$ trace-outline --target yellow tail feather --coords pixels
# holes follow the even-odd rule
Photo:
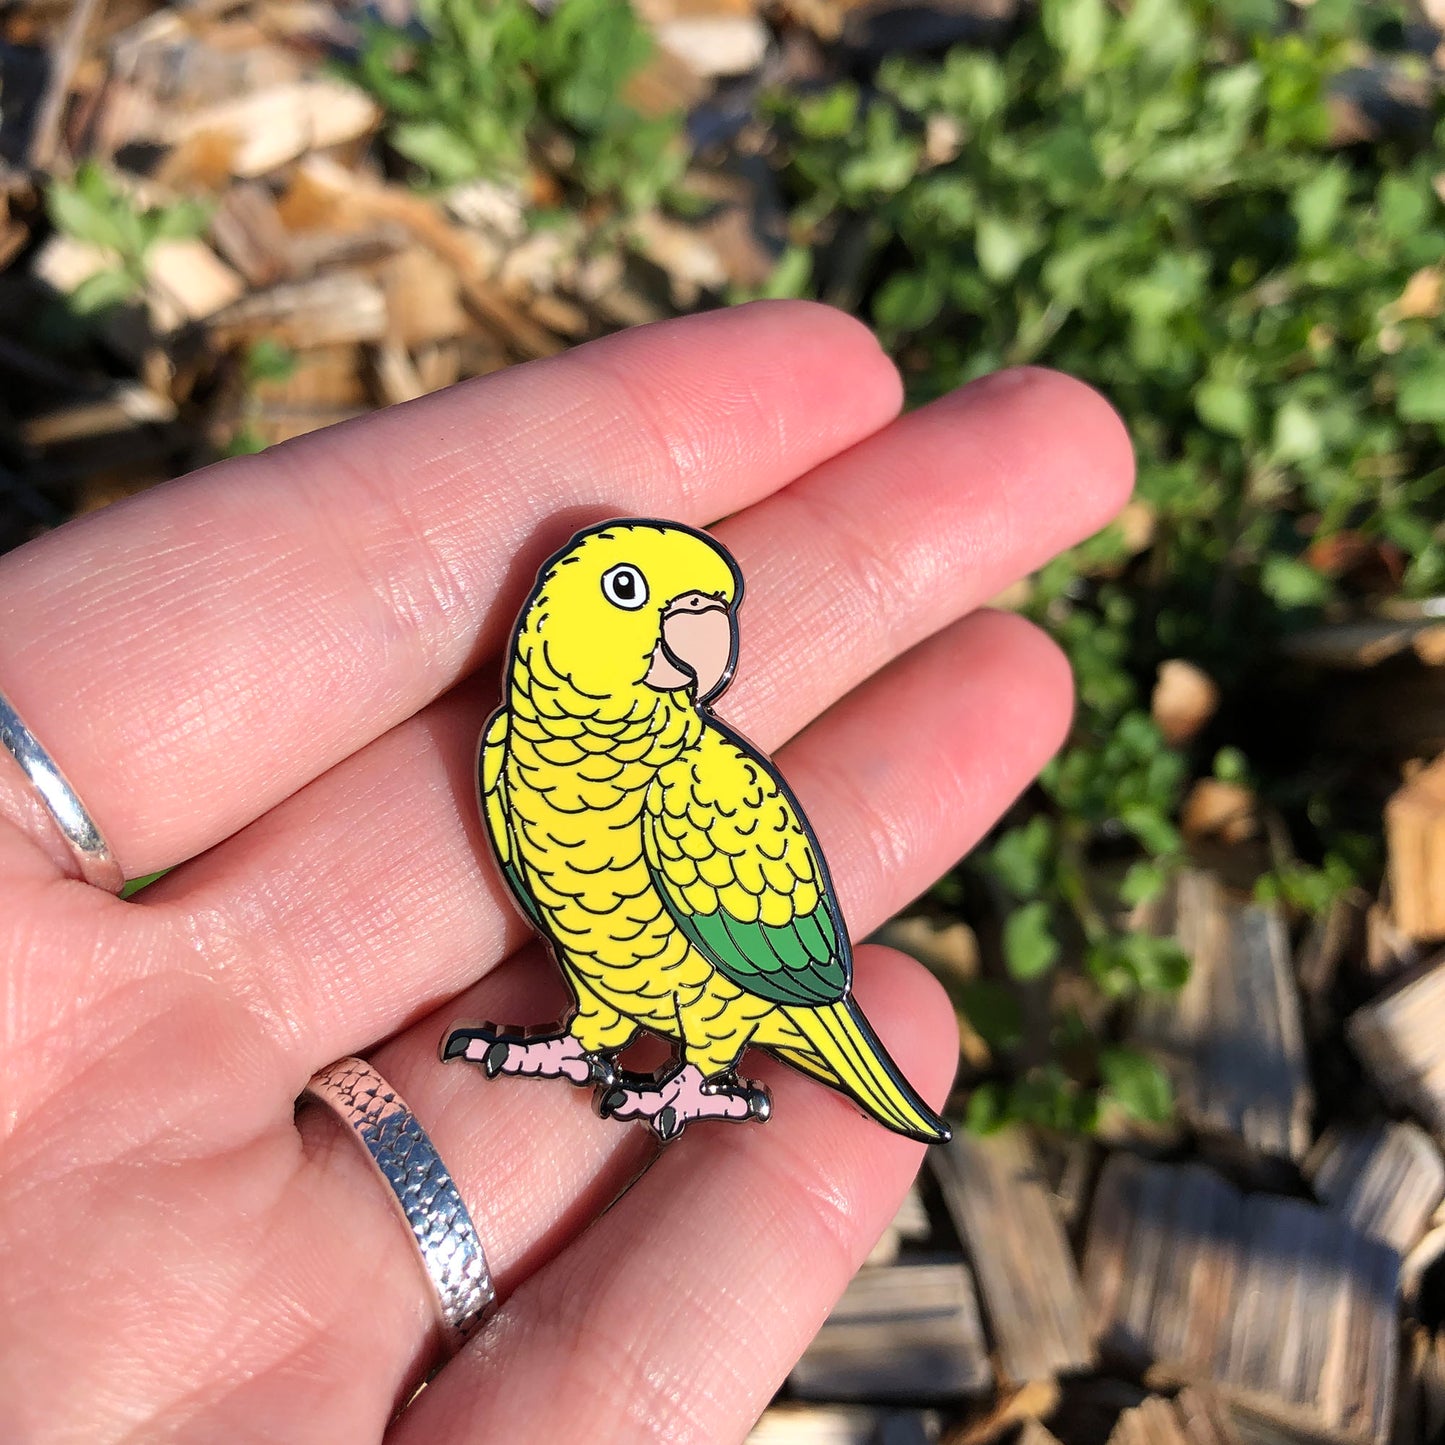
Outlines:
[[[897,1133],[928,1143],[941,1142],[951,1137],[950,1126],[930,1109],[903,1076],[851,999],[815,1008],[787,1008],[782,1011],[811,1047],[803,1050],[781,1046],[776,1051],[790,1063],[844,1091],[878,1121]]]

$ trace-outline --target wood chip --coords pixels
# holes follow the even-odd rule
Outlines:
[[[1170,659],[1160,664],[1151,702],[1151,713],[1167,741],[1176,745],[1186,742],[1198,734],[1213,716],[1219,704],[1219,688],[1210,676],[1195,664],[1179,659]]]
[[[204,133],[228,137],[234,145],[229,163],[234,174],[245,179],[264,175],[305,154],[354,140],[370,131],[378,123],[380,111],[365,93],[342,80],[322,75],[262,89],[198,109],[158,111],[155,140],[174,146]]]
[[[930,1150],[930,1162],[952,1219],[973,1260],[1004,1378],[1018,1384],[1087,1369],[1094,1359],[1083,1294],[1070,1250],[1026,1135],[1020,1130],[1008,1130],[983,1139],[959,1131],[947,1145]]]
[[[1263,1194],[1245,1196],[1201,1165],[1151,1165],[1121,1153],[1109,1160],[1101,1179],[1085,1252],[1084,1276],[1095,1328],[1103,1350],[1156,1384],[1213,1383],[1229,1398],[1288,1428],[1308,1430],[1332,1439],[1383,1443],[1388,1436],[1397,1363],[1396,1291],[1400,1265],[1395,1251],[1363,1234],[1335,1211]]]
[[[386,302],[389,340],[396,345],[411,350],[428,343],[451,339],[460,335],[468,328],[469,322],[461,303],[460,289],[455,271],[430,252],[419,248],[408,248],[391,257],[379,268],[378,277]]]
[[[413,400],[425,394],[425,387],[408,353],[395,343],[387,342],[376,349],[373,358],[373,370],[381,400],[384,405],[394,405]]]
[[[152,322],[158,332],[166,334],[185,324],[208,319],[239,300],[245,293],[245,282],[199,238],[157,242],[146,255],[146,271],[151,290],[150,311]]]
[[[1061,1445],[1057,1437],[1037,1418],[1030,1417],[1025,1420],[1016,1439],[1016,1445]]]
[[[1189,839],[1217,839],[1230,846],[1236,846],[1254,837],[1258,831],[1258,804],[1254,793],[1243,785],[1210,777],[1197,779],[1181,806],[1180,827]]]
[[[1197,1388],[1183,1390],[1173,1401],[1155,1395],[1121,1412],[1108,1439],[1108,1445],[1244,1445],[1239,1426],[1226,1405],[1213,1391]]]
[[[1202,1132],[1238,1139],[1255,1155],[1301,1160],[1308,1147],[1312,1098],[1306,1068],[1303,1030],[1284,921],[1276,908],[1231,903],[1212,874],[1191,871],[1180,875],[1161,925],[1175,936],[1193,964],[1189,981],[1177,994],[1151,997],[1139,1007],[1134,1030],[1135,1041],[1160,1053],[1174,1078],[1182,1117]]]
[[[681,310],[695,307],[705,293],[718,293],[727,285],[728,274],[717,252],[695,227],[652,213],[637,218],[631,229],[632,240],[642,254],[666,273],[673,301]]]
[[[1385,811],[1391,902],[1395,920],[1402,933],[1417,940],[1445,938],[1445,754],[1420,771],[1390,798]]]
[[[481,247],[476,236],[448,223],[432,203],[425,198],[369,182],[319,157],[310,157],[298,171],[315,205],[325,200],[337,213],[395,222],[457,271],[463,302],[469,311],[506,338],[515,352],[526,358],[558,354],[563,344],[500,291],[491,273],[492,254]]]
[[[860,1271],[789,1378],[790,1388],[801,1397],[830,1400],[902,1401],[964,1398],[987,1393],[994,1385],[971,1275],[963,1263],[899,1265]]]
[[[297,282],[290,282],[252,293],[217,316],[212,325],[222,344],[265,335],[281,345],[295,349],[381,340],[386,334],[388,320],[384,295],[379,285],[356,272],[336,272]]]
[[[1307,1165],[1318,1198],[1340,1212],[1358,1229],[1405,1255],[1423,1238],[1432,1214],[1445,1196],[1445,1162],[1438,1147],[1425,1132],[1413,1124],[1379,1122],[1366,1127],[1328,1129],[1311,1152]]]
[[[656,35],[661,46],[682,61],[697,75],[709,78],[742,75],[758,68],[766,55],[769,43],[769,30],[756,15],[681,16],[657,26]]]
[[[920,1411],[880,1410],[849,1406],[826,1407],[807,1405],[787,1404],[768,1408],[746,1439],[745,1445],[927,1445],[936,1438],[937,1433],[930,1418]]]
[[[1438,1142],[1445,1143],[1445,954],[1439,954],[1419,972],[1409,976],[1351,1016],[1346,1025],[1346,1035],[1384,1094],[1416,1112]]]

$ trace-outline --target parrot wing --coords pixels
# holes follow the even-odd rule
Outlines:
[[[821,854],[793,797],[774,769],[714,722],[700,747],[661,768],[646,794],[643,816],[644,853],[656,888],[681,932],[720,974],[747,992],[776,1004],[785,1022],[770,1039],[761,1031],[757,1039],[791,1064],[845,1092],[888,1128],[926,1143],[948,1139],[950,1128],[909,1085],[850,996],[852,956]]]
[[[500,869],[511,893],[526,917],[536,928],[545,933],[546,929],[539,909],[518,866],[510,826],[505,777],[509,719],[504,706],[492,715],[483,731],[478,749],[478,783],[481,814]]]
[[[851,979],[851,954],[818,851],[795,803],[779,776],[720,729],[705,739],[705,745],[664,766],[647,790],[643,818],[644,849],[650,871],[666,908],[689,941],[725,977],[745,991],[784,1006],[816,1007],[843,999]]]

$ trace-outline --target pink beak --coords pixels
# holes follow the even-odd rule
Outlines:
[[[725,604],[717,597],[695,592],[677,597],[662,614],[662,635],[644,682],[658,691],[671,691],[695,684],[697,701],[704,702],[719,692],[730,676],[734,658],[735,640],[732,617]]]

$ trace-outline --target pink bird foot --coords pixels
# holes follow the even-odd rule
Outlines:
[[[611,1087],[616,1081],[616,1068],[605,1055],[586,1052],[576,1038],[567,1033],[539,1035],[509,1034],[488,1023],[479,1025],[455,1027],[447,1037],[440,1052],[443,1063],[459,1058],[480,1064],[489,1079],[504,1074],[549,1078],[565,1078],[579,1086]]]
[[[729,1073],[708,1080],[696,1065],[689,1064],[648,1086],[619,1085],[607,1089],[598,1099],[598,1112],[604,1117],[645,1119],[663,1142],[676,1138],[688,1122],[699,1119],[767,1120],[771,1111],[771,1097],[763,1086],[739,1081]]]

